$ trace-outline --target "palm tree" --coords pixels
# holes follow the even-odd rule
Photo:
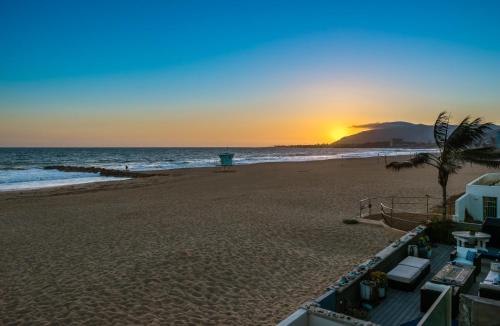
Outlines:
[[[500,152],[496,151],[494,147],[477,147],[492,127],[492,123],[482,123],[481,118],[472,119],[467,117],[452,131],[449,124],[450,115],[444,111],[439,114],[434,126],[434,138],[439,151],[438,153],[418,153],[408,160],[401,162],[392,162],[386,165],[387,168],[399,171],[400,169],[417,167],[425,165],[430,165],[438,170],[438,182],[442,189],[442,217],[445,221],[447,214],[447,185],[450,174],[456,173],[467,162],[495,168],[500,167]]]

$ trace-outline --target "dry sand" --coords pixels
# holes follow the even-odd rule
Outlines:
[[[357,215],[359,199],[367,196],[440,194],[434,169],[426,168],[395,172],[385,170],[381,159],[351,159],[319,162],[264,164],[237,167],[234,173],[215,173],[213,169],[201,169],[170,171],[168,175],[113,183],[87,185],[0,195],[0,324],[60,322],[82,324],[255,325],[272,325],[291,313],[303,302],[318,295],[341,274],[382,248],[399,233],[377,226],[361,224],[345,225],[341,220]],[[464,191],[464,184],[488,170],[468,167],[450,179],[450,194]]]

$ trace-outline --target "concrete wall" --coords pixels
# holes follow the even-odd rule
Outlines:
[[[304,306],[296,311],[284,320],[280,322],[277,326],[380,326],[373,323],[333,312],[318,307],[310,306],[308,307]]]
[[[348,286],[337,291],[335,298],[336,302],[335,304],[336,312],[345,313],[350,308],[358,308],[361,303],[359,285],[362,280],[369,279],[371,271],[382,271],[386,273],[398,265],[399,262],[408,256],[408,246],[417,244],[420,237],[427,233],[423,232],[412,236],[407,233],[400,239],[406,239],[397,247],[393,247],[390,245],[375,255],[383,259],[366,272],[364,276],[360,278]]]
[[[459,324],[465,326],[488,325],[499,325],[500,307],[500,301],[462,294],[460,297],[460,317]]]
[[[309,317],[309,321],[308,326],[342,326],[353,325],[349,323],[338,322],[338,321],[329,320],[323,317],[311,314]]]
[[[308,326],[308,312],[307,310],[303,308],[299,308],[299,309],[277,324],[277,326]]]
[[[484,221],[483,212],[483,197],[496,197],[498,202],[497,207],[497,217],[500,217],[500,186],[492,186],[477,184],[488,179],[494,177],[500,177],[500,173],[493,173],[484,175],[468,184],[466,187],[466,193],[455,201],[455,214],[454,219],[458,222],[463,222],[465,219],[465,209],[467,209],[470,215],[479,221]]]
[[[332,290],[328,290],[317,298],[313,300],[316,303],[322,308],[325,309],[332,311],[337,311],[336,306],[336,290],[334,289],[330,289]]]

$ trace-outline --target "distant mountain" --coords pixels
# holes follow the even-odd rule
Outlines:
[[[434,144],[433,129],[432,125],[417,124],[401,121],[394,122],[374,123],[369,124],[352,126],[357,128],[370,129],[356,134],[344,137],[336,142],[333,143],[334,146],[344,146],[353,145],[357,146],[370,143],[379,143],[390,142],[394,140],[399,140],[406,143],[427,144]],[[493,141],[497,131],[500,130],[500,126],[494,126],[494,127],[491,133],[487,138],[488,143],[489,142]]]

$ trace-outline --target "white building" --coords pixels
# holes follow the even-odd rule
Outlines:
[[[488,173],[474,180],[466,185],[466,193],[455,201],[455,211],[454,220],[458,222],[467,222],[473,220],[481,222],[485,220],[487,217],[496,218],[500,218],[500,208],[499,204],[500,200],[500,173]]]

